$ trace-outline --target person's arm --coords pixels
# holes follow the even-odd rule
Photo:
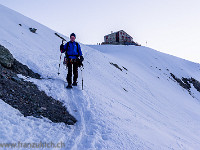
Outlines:
[[[65,52],[67,48],[67,44],[63,45],[61,45],[60,48],[61,53],[64,53]]]
[[[79,56],[82,56],[82,53],[81,48],[79,43],[78,46]]]
[[[81,49],[80,44],[78,44],[78,48],[80,59],[81,62],[85,61],[84,60],[83,55]]]

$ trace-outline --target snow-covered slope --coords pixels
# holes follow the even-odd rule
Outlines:
[[[54,34],[55,32],[40,24],[3,6],[0,5],[0,44],[9,49],[16,59],[30,67],[34,71],[42,75],[43,80],[31,79],[27,79],[37,84],[40,89],[45,91],[50,96],[61,101],[65,104],[69,111],[78,121],[75,126],[66,126],[63,124],[56,124],[44,119],[36,119],[32,117],[24,118],[20,113],[1,101],[0,104],[1,111],[0,112],[1,121],[0,132],[0,142],[41,142],[64,142],[66,147],[62,150],[71,149],[128,149],[185,149],[198,149],[200,146],[200,100],[199,92],[193,87],[191,88],[192,94],[190,95],[188,91],[182,88],[178,83],[174,81],[170,74],[171,72],[179,78],[184,77],[188,78],[192,77],[200,81],[199,73],[200,65],[144,47],[126,46],[86,46],[81,44],[82,50],[85,58],[83,74],[84,80],[84,91],[81,90],[81,73],[79,69],[79,86],[71,90],[65,90],[64,85],[67,72],[64,66],[61,66],[61,76],[57,75],[59,60],[59,47],[61,40]],[[37,34],[30,32],[28,28],[37,28]]]

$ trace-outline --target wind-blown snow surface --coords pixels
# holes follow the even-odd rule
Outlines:
[[[67,146],[62,150],[71,149],[124,149],[130,150],[135,149],[180,149],[184,150],[193,149],[198,149],[200,145],[200,97],[198,92],[193,89],[195,99],[185,90],[170,78],[170,72],[174,74],[178,77],[193,77],[200,81],[199,73],[200,65],[153,50],[145,47],[125,46],[89,46],[81,45],[85,60],[83,73],[84,81],[84,91],[81,90],[81,73],[79,69],[79,85],[72,90],[65,89],[64,85],[67,72],[64,66],[61,67],[61,76],[57,75],[59,60],[59,47],[61,40],[54,33],[56,32],[5,7],[0,5],[0,44],[4,46],[10,50],[16,59],[30,67],[34,71],[42,75],[43,80],[31,79],[27,79],[37,84],[40,89],[45,91],[50,96],[63,102],[71,114],[75,116],[78,121],[76,125],[72,126],[66,126],[63,124],[55,124],[46,119],[36,119],[32,117],[24,118],[21,114],[0,100],[0,116],[1,120],[0,133],[0,142],[52,142],[64,142]],[[37,28],[37,34],[31,33],[29,27]],[[121,71],[109,63],[117,64],[123,69]],[[22,26],[17,25],[22,23]]]

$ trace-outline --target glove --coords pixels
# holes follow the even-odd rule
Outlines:
[[[83,63],[82,63],[84,59],[83,56],[80,56],[80,59],[78,59],[78,67],[82,67],[81,66],[83,67]]]
[[[81,62],[79,62],[78,65],[78,67],[83,67],[83,63]]]
[[[80,56],[80,62],[82,63],[84,60],[83,56]]]
[[[64,49],[64,45],[62,43],[60,46],[60,51],[62,52]]]

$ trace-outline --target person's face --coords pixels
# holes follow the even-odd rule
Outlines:
[[[73,36],[70,37],[71,42],[74,42],[76,38]]]

